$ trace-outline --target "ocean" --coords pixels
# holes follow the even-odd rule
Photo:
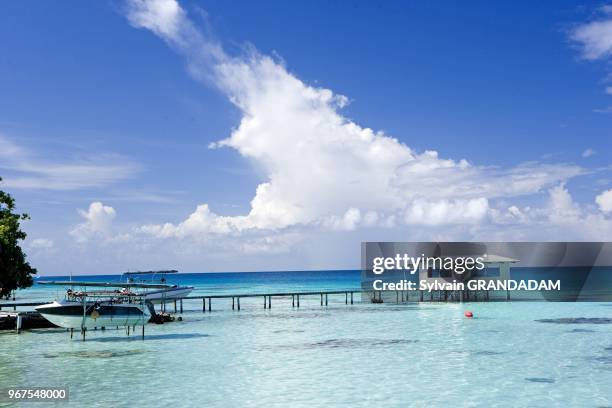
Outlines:
[[[364,304],[345,305],[345,295],[329,295],[329,305],[321,308],[319,296],[304,297],[298,310],[291,305],[291,298],[273,298],[272,309],[264,309],[262,297],[241,299],[241,311],[231,309],[231,300],[213,300],[213,312],[202,313],[201,300],[184,301],[183,320],[161,325],[147,324],[144,342],[138,335],[127,336],[124,329],[89,332],[85,342],[61,329],[32,330],[18,334],[0,331],[0,387],[69,387],[69,406],[220,406],[312,407],[327,406],[512,406],[548,407],[555,406],[612,406],[612,303],[529,302]],[[193,294],[248,293],[359,289],[359,271],[323,271],[319,272],[290,272],[179,274],[169,279],[197,287]],[[34,299],[49,300],[62,294],[54,287],[38,285],[17,293],[18,300]],[[72,277],[76,280],[115,281],[117,276]],[[473,320],[463,317],[466,310],[474,312]]]

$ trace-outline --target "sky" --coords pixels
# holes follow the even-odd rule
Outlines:
[[[354,1],[338,2],[116,0],[93,2],[2,2],[0,11],[0,187],[15,196],[20,211],[30,213],[24,250],[41,275],[119,273],[127,270],[175,268],[187,272],[359,268],[361,241],[478,240],[611,240],[612,228],[612,5],[564,1],[535,3]]]

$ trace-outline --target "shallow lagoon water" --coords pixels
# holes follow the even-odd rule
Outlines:
[[[450,404],[461,406],[612,406],[612,323],[605,321],[612,316],[612,303],[571,303],[517,302],[446,304],[344,304],[344,295],[329,296],[329,307],[320,307],[318,296],[302,299],[300,309],[291,307],[291,298],[273,299],[271,310],[263,310],[263,298],[242,299],[240,312],[231,310],[231,301],[213,301],[213,313],[202,313],[200,301],[185,301],[184,321],[161,325],[147,325],[144,342],[138,335],[128,337],[123,329],[90,332],[85,343],[62,330],[37,330],[20,334],[0,333],[0,388],[16,386],[70,386],[70,406],[162,406],[167,403],[185,406],[372,406],[435,406]],[[468,309],[474,311],[475,319],[464,319],[463,312]]]

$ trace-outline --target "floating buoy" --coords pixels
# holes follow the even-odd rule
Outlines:
[[[468,318],[473,318],[473,313],[470,311],[465,311],[464,314],[465,317]]]

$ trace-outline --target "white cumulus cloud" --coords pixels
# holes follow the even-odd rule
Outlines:
[[[583,173],[582,169],[574,165],[526,163],[510,168],[496,168],[473,164],[467,161],[441,158],[436,151],[417,152],[393,137],[360,125],[342,115],[342,109],[348,102],[348,98],[329,89],[311,86],[290,73],[282,63],[251,48],[243,56],[228,56],[219,43],[202,34],[175,0],[141,1],[128,1],[126,15],[133,26],[150,30],[186,57],[189,72],[198,79],[214,83],[241,112],[242,118],[229,137],[212,144],[211,148],[231,147],[265,171],[267,180],[256,187],[249,212],[239,216],[219,216],[205,204],[200,205],[184,222],[142,226],[141,231],[160,237],[239,233],[250,230],[276,230],[303,225],[317,225],[336,230],[351,230],[361,226],[390,226],[401,220],[409,224],[437,225],[450,224],[473,224],[486,219],[492,199],[536,193],[547,187]]]
[[[112,231],[111,230],[112,222],[116,215],[116,213],[113,207],[107,206],[100,202],[92,202],[87,211],[83,210],[78,210],[79,214],[84,220],[84,221],[71,230],[70,234],[75,238],[77,242],[84,242],[95,239],[103,239],[109,237]]]

